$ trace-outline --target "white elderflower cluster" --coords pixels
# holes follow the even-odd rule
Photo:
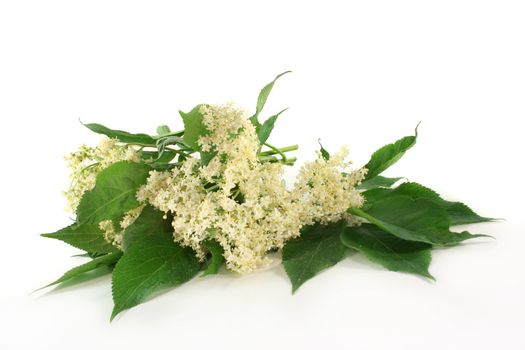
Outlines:
[[[282,248],[285,242],[299,235],[301,227],[316,222],[327,223],[343,219],[348,208],[361,206],[364,200],[354,187],[362,180],[364,174],[362,170],[345,175],[341,172],[347,169],[349,164],[345,163],[346,151],[337,154],[327,161],[320,159],[304,165],[294,189],[288,190],[283,180],[283,165],[278,163],[263,163],[258,160],[259,143],[254,127],[247,118],[246,113],[230,104],[219,106],[203,106],[200,111],[209,134],[198,140],[203,151],[217,153],[206,166],[197,159],[190,158],[179,167],[168,171],[152,171],[146,185],[137,192],[137,197],[141,202],[148,203],[162,211],[173,215],[174,239],[183,245],[191,247],[202,260],[206,253],[202,245],[205,240],[213,238],[223,247],[227,268],[242,273],[249,272],[267,263],[266,253],[271,250]]]
[[[235,108],[232,104],[220,105],[222,106],[206,105],[202,106],[200,111],[203,116],[203,123],[210,134],[199,138],[198,142],[204,152],[216,152],[217,156],[212,159],[208,165],[201,170],[205,179],[210,182],[214,181],[218,179],[221,184],[221,189],[225,192],[232,190],[235,186],[244,181],[255,169],[259,165],[257,155],[259,147],[259,143],[255,128],[249,120],[245,111],[241,109]]]
[[[93,148],[82,145],[76,152],[72,153],[65,158],[68,166],[71,170],[70,178],[71,182],[70,188],[64,193],[68,203],[67,212],[75,213],[83,193],[92,189],[95,185],[96,178],[99,173],[110,165],[119,161],[126,160],[136,162],[140,161],[140,154],[136,149],[131,146],[125,145],[120,145],[116,139],[103,138],[98,146]]]
[[[125,229],[135,222],[135,221],[142,212],[145,205],[140,206],[131,210],[124,214],[124,215],[118,224],[119,229],[115,228],[116,224],[111,220],[105,220],[99,223],[99,228],[104,232],[104,236],[105,240],[120,249],[122,248],[122,235]]]
[[[307,163],[300,169],[299,175],[294,188],[294,193],[298,196],[303,208],[303,222],[308,225],[318,222],[325,224],[332,222],[336,222],[346,217],[347,208],[362,207],[364,199],[356,187],[365,177],[367,170],[363,168],[349,173],[343,172],[351,166],[351,162],[346,162],[349,152],[346,147],[342,147],[340,151],[332,156],[327,161],[319,155],[315,161]]]

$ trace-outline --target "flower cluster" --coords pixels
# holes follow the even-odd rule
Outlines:
[[[117,139],[103,138],[97,147],[92,148],[82,145],[76,152],[72,153],[66,157],[66,161],[71,171],[71,186],[64,194],[68,203],[67,210],[72,213],[76,212],[78,205],[83,194],[88,191],[94,188],[97,176],[102,170],[115,163],[124,160],[136,162],[140,162],[140,153],[133,146],[119,144]],[[120,230],[117,230],[112,220],[106,220],[99,223],[99,227],[104,233],[106,240],[120,248],[122,231],[136,219],[142,210],[143,206],[125,214],[118,226],[120,226]]]
[[[71,170],[70,176],[71,182],[70,188],[64,194],[67,200],[67,212],[75,213],[81,198],[85,192],[92,189],[95,185],[97,175],[104,169],[116,162],[126,160],[136,162],[140,161],[140,154],[133,146],[119,144],[117,139],[104,138],[100,142],[98,146],[93,148],[83,145],[76,151],[65,157],[68,166]]]
[[[98,224],[107,241],[120,248],[123,231],[136,220],[145,205],[149,204],[167,214],[171,213],[174,239],[182,245],[191,247],[200,259],[204,259],[207,252],[204,246],[205,240],[214,239],[224,248],[224,256],[228,269],[242,273],[249,272],[268,263],[267,251],[282,248],[285,242],[299,235],[302,227],[317,222],[324,224],[350,218],[346,209],[363,206],[363,198],[355,187],[364,177],[366,170],[361,169],[346,173],[351,163],[346,161],[348,150],[344,148],[329,159],[325,159],[319,154],[316,160],[304,164],[292,189],[288,189],[283,179],[284,164],[259,161],[260,144],[255,128],[244,111],[231,104],[219,105],[202,105],[199,110],[207,133],[198,140],[203,158],[188,158],[179,166],[167,171],[152,171],[146,184],[139,189],[137,197],[144,205],[128,212],[119,220],[104,220]],[[97,175],[111,164],[124,160],[136,162],[140,161],[140,153],[133,146],[119,144],[117,140],[106,138],[95,148],[83,146],[66,158],[71,171],[72,185],[66,193],[70,211],[74,212],[83,194],[94,187]]]
[[[319,158],[312,162],[307,162],[300,170],[298,178],[293,191],[298,197],[304,211],[302,221],[305,224],[310,225],[317,221],[323,224],[327,224],[331,222],[336,222],[344,218],[352,220],[346,213],[349,208],[357,208],[362,206],[364,199],[360,192],[355,188],[365,177],[367,169],[363,168],[347,173],[343,172],[352,164],[345,161],[348,156],[349,151],[346,147],[342,147],[339,153],[335,154],[329,159],[325,159],[319,154]]]
[[[99,228],[104,232],[104,236],[105,240],[112,244],[119,249],[122,248],[122,236],[125,229],[135,222],[135,221],[142,212],[145,205],[142,205],[125,213],[123,217],[120,221],[116,223],[112,220],[104,220],[99,223]]]
[[[161,288],[185,282],[196,276],[217,274],[221,266],[238,273],[248,273],[268,264],[273,252],[281,252],[282,265],[291,282],[293,291],[320,272],[344,259],[348,249],[362,253],[369,260],[393,271],[406,272],[434,280],[428,269],[431,261],[431,250],[435,247],[453,246],[468,239],[485,236],[452,231],[452,226],[493,221],[493,219],[479,215],[462,203],[446,201],[434,191],[414,182],[400,182],[398,178],[380,176],[382,172],[398,161],[416,142],[418,134],[406,136],[377,150],[363,167],[354,169],[348,159],[349,151],[345,148],[331,154],[321,146],[316,158],[302,165],[294,182],[287,185],[284,180],[284,166],[295,164],[296,158],[287,156],[297,145],[275,147],[267,142],[280,112],[260,122],[259,117],[276,80],[288,72],[284,72],[260,90],[255,114],[248,118],[248,113],[232,105],[199,105],[187,113],[180,112],[185,130],[173,131],[166,125],[159,126],[155,135],[111,129],[100,124],[85,124],[91,131],[108,136],[95,149],[84,146],[66,158],[71,170],[72,185],[66,193],[70,211],[78,213],[75,223],[57,231],[42,236],[60,240],[85,251],[92,260],[69,271],[48,286],[67,281],[101,266],[112,266],[113,318],[122,311],[133,307]]]
[[[348,169],[349,163],[345,162],[347,151],[343,150],[328,160],[321,157],[313,162],[305,164],[293,189],[288,190],[283,179],[283,164],[262,162],[258,158],[259,143],[255,128],[249,121],[245,112],[230,105],[202,106],[200,110],[208,133],[198,140],[203,152],[213,153],[214,157],[206,164],[195,158],[188,159],[181,166],[168,171],[152,171],[147,183],[137,192],[137,198],[144,203],[148,203],[162,211],[173,215],[174,238],[181,244],[193,248],[199,258],[203,259],[206,252],[202,244],[209,239],[215,239],[223,247],[227,268],[242,273],[249,272],[268,262],[265,254],[270,250],[282,248],[286,241],[299,235],[301,227],[315,222],[328,223],[340,220],[345,217],[348,208],[361,206],[364,200],[355,187],[363,178],[366,171],[362,169],[344,175],[343,171]]]

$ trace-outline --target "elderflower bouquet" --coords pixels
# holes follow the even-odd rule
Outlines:
[[[75,223],[65,228],[42,236],[58,239],[85,251],[91,261],[70,270],[50,285],[61,283],[103,266],[111,267],[114,308],[111,317],[142,302],[153,292],[161,288],[179,285],[200,274],[204,276],[217,274],[223,264],[230,272],[242,274],[249,273],[268,264],[270,252],[280,252],[284,268],[291,281],[293,291],[318,273],[344,259],[347,251],[358,251],[372,261],[390,270],[411,273],[434,279],[428,270],[432,248],[456,245],[467,239],[481,236],[465,232],[451,232],[450,226],[489,221],[461,203],[444,200],[435,192],[419,184],[381,176],[382,172],[401,158],[416,142],[417,134],[405,137],[376,151],[364,167],[351,168],[346,147],[331,155],[322,145],[315,160],[303,164],[292,188],[287,187],[283,179],[283,167],[293,165],[296,159],[288,154],[298,146],[275,147],[267,142],[281,111],[261,122],[259,116],[275,83],[286,71],[263,88],[258,97],[255,113],[251,116],[233,105],[199,105],[187,113],[181,112],[184,130],[172,132],[168,126],[159,126],[155,136],[113,130],[99,124],[85,124],[88,129],[106,136],[96,148],[84,146],[66,158],[71,170],[71,185],[65,193],[69,211],[76,215]]]

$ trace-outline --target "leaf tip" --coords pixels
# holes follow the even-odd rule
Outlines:
[[[497,239],[493,236],[486,234],[471,234],[466,231],[462,232],[462,233],[466,232],[470,235],[464,239],[466,240],[468,239],[483,238],[489,238],[493,240],[495,240]]]
[[[415,136],[417,139],[418,135],[418,130],[422,121],[419,121],[417,125],[416,124],[415,132]]]
[[[276,79],[286,74],[291,73],[293,72],[290,70],[286,70],[288,71],[283,72],[278,75]]]
[[[508,221],[504,218],[496,218],[482,217],[482,219],[486,222],[496,222],[500,221],[502,222],[506,222]]]
[[[292,287],[292,295],[296,294],[296,293],[301,286],[308,280],[301,279],[293,281],[291,279]]]
[[[110,324],[120,312],[120,311],[115,308],[117,307],[114,307],[110,317]]]
[[[497,240],[496,239],[494,236],[490,235],[483,234],[479,234],[474,236],[482,238],[481,237],[489,238],[493,240]]]
[[[29,295],[30,295],[37,292],[47,288],[55,284],[56,283],[50,283],[50,284],[40,287],[30,292]]]
[[[281,110],[281,111],[276,114],[276,117],[280,116],[280,115],[289,109],[291,108],[289,107],[287,107]]]

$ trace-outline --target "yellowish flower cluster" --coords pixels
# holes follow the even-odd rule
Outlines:
[[[204,258],[203,242],[213,237],[223,246],[227,268],[242,273],[249,272],[267,263],[266,253],[273,249],[282,248],[286,241],[299,235],[301,227],[316,222],[328,223],[343,219],[348,208],[361,206],[364,200],[355,187],[363,178],[365,171],[359,170],[345,175],[341,172],[348,169],[349,163],[344,162],[348,151],[340,152],[327,161],[321,158],[304,166],[301,170],[297,183],[292,190],[288,190],[283,180],[283,165],[276,163],[263,163],[258,160],[259,143],[254,127],[249,121],[245,112],[230,105],[201,107],[203,122],[209,133],[198,140],[203,151],[217,153],[207,165],[202,165],[198,159],[190,158],[178,168],[165,172],[152,171],[147,183],[137,192],[137,197],[141,202],[148,203],[166,213],[173,213],[174,239],[185,246],[192,247],[200,259]]]
[[[66,157],[66,161],[71,170],[71,185],[68,191],[64,193],[68,203],[67,210],[72,213],[75,213],[82,196],[87,191],[91,190],[95,185],[97,175],[104,169],[116,162],[125,160],[136,162],[140,161],[140,154],[136,149],[131,146],[118,144],[118,139],[103,138],[97,147],[91,148],[83,145],[75,152]],[[143,206],[126,213],[119,225],[121,230],[116,230],[112,220],[107,220],[99,223],[99,227],[104,233],[105,239],[116,246],[121,247],[122,231],[136,219],[142,210]]]
[[[112,244],[121,250],[122,246],[122,235],[125,229],[132,224],[133,224],[138,217],[142,212],[145,205],[142,205],[138,207],[127,212],[117,226],[121,229],[117,230],[113,221],[111,220],[105,220],[99,223],[99,228],[104,232],[104,236],[105,240]]]
[[[131,146],[125,145],[120,145],[116,139],[103,138],[97,147],[93,148],[82,145],[76,152],[72,153],[66,157],[66,162],[71,170],[70,178],[71,180],[71,186],[64,194],[68,203],[67,210],[74,214],[84,192],[90,190],[95,186],[96,176],[104,169],[116,162],[126,160],[137,162],[141,159],[138,151]]]
[[[259,164],[257,155],[259,147],[259,143],[254,126],[249,120],[245,111],[234,107],[232,104],[220,105],[222,106],[205,105],[200,108],[203,118],[203,123],[210,134],[199,138],[198,142],[204,152],[217,152],[217,156],[213,158],[208,165],[201,170],[204,179],[210,182],[219,181],[221,189],[227,195],[236,185],[240,185],[254,172]]]
[[[310,225],[317,221],[324,224],[341,220],[346,216],[347,209],[354,207],[362,207],[364,199],[355,186],[361,183],[366,174],[367,170],[363,168],[349,173],[343,172],[351,166],[351,162],[344,162],[349,153],[347,147],[342,147],[339,153],[333,155],[327,161],[319,155],[318,159],[312,162],[305,163],[300,170],[298,178],[294,188],[294,192],[303,208],[303,215],[302,220],[304,224]]]

